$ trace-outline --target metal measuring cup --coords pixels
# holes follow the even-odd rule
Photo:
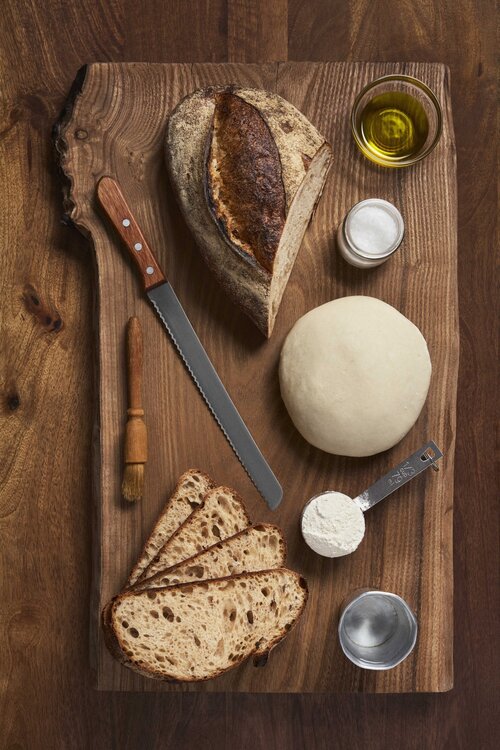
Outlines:
[[[444,455],[433,441],[429,441],[426,445],[416,451],[351,501],[364,513],[392,493],[430,467],[438,471],[436,461]],[[325,494],[329,494],[335,490],[329,490],[315,496],[308,501],[302,510],[301,519],[301,529],[306,510],[310,503]],[[364,530],[357,543],[360,544],[364,536]]]

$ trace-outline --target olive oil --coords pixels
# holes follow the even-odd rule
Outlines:
[[[418,153],[425,144],[429,131],[429,122],[424,108],[418,100],[405,92],[391,91],[376,96],[370,100],[363,110],[360,117],[360,133],[366,147],[373,153],[374,157],[378,157],[395,162],[410,158]]]

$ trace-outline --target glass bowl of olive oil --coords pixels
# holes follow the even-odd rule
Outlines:
[[[369,159],[379,165],[390,167],[403,167],[411,165],[419,161],[429,154],[438,142],[442,129],[442,111],[436,96],[426,84],[410,76],[404,75],[387,75],[368,84],[357,96],[351,114],[351,125],[354,138],[361,152]]]

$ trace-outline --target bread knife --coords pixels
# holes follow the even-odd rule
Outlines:
[[[259,492],[272,510],[276,509],[281,501],[283,493],[280,484],[260,451],[219,377],[170,284],[167,280],[130,209],[118,183],[112,177],[104,176],[98,181],[97,194],[100,204],[126,246],[142,278],[144,290],[176,347],[200,392],[232,448]]]

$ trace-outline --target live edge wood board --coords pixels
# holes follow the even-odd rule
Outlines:
[[[94,452],[94,551],[90,647],[96,687],[103,690],[287,692],[424,692],[449,690],[453,683],[453,593],[452,544],[453,470],[458,353],[455,153],[447,69],[439,64],[305,63],[261,64],[137,64],[90,64],[80,71],[54,135],[62,172],[66,215],[89,239],[89,262],[95,263],[96,413]],[[306,576],[311,594],[306,611],[297,628],[272,653],[266,668],[255,668],[250,662],[215,680],[191,685],[163,684],[140,677],[113,660],[103,642],[99,619],[102,607],[121,587],[178,475],[191,466],[205,470],[220,483],[234,487],[245,499],[253,521],[270,521],[284,528],[288,544],[288,565]],[[334,161],[321,201],[306,235],[284,296],[272,338],[266,342],[250,321],[228,301],[207,270],[184,223],[168,181],[163,152],[166,121],[171,110],[184,95],[201,86],[232,82],[275,91],[298,107],[333,145]],[[375,296],[393,305],[418,326],[428,342],[433,368],[429,397],[417,424],[399,445],[387,452],[364,460],[335,457],[310,447],[295,430],[280,398],[277,369],[282,341],[298,317],[322,302],[351,294]],[[278,512],[269,511],[238,462],[205,405],[151,307],[142,294],[134,271],[117,237],[96,206],[95,191],[97,180],[106,173],[117,178],[200,338],[253,435],[283,485],[284,498]],[[425,81],[436,93],[443,109],[443,135],[433,154],[413,168],[392,171],[374,166],[359,154],[350,135],[349,115],[354,95],[370,80],[391,72],[409,73]],[[306,499],[330,487],[354,496],[429,439],[435,440],[445,454],[438,473],[428,471],[368,513],[366,538],[355,554],[331,561],[310,553],[300,537],[299,516]],[[336,634],[340,604],[353,588],[377,588],[401,594],[416,611],[419,623],[418,647],[404,663],[389,672],[367,672],[354,667],[341,653]],[[374,270],[356,270],[345,263],[335,249],[335,230],[349,208],[365,197],[383,197],[401,208],[407,228],[403,247],[389,262]],[[144,399],[150,446],[144,498],[135,505],[125,504],[120,495],[126,390],[124,349],[126,320],[133,314],[140,316],[144,332]]]

